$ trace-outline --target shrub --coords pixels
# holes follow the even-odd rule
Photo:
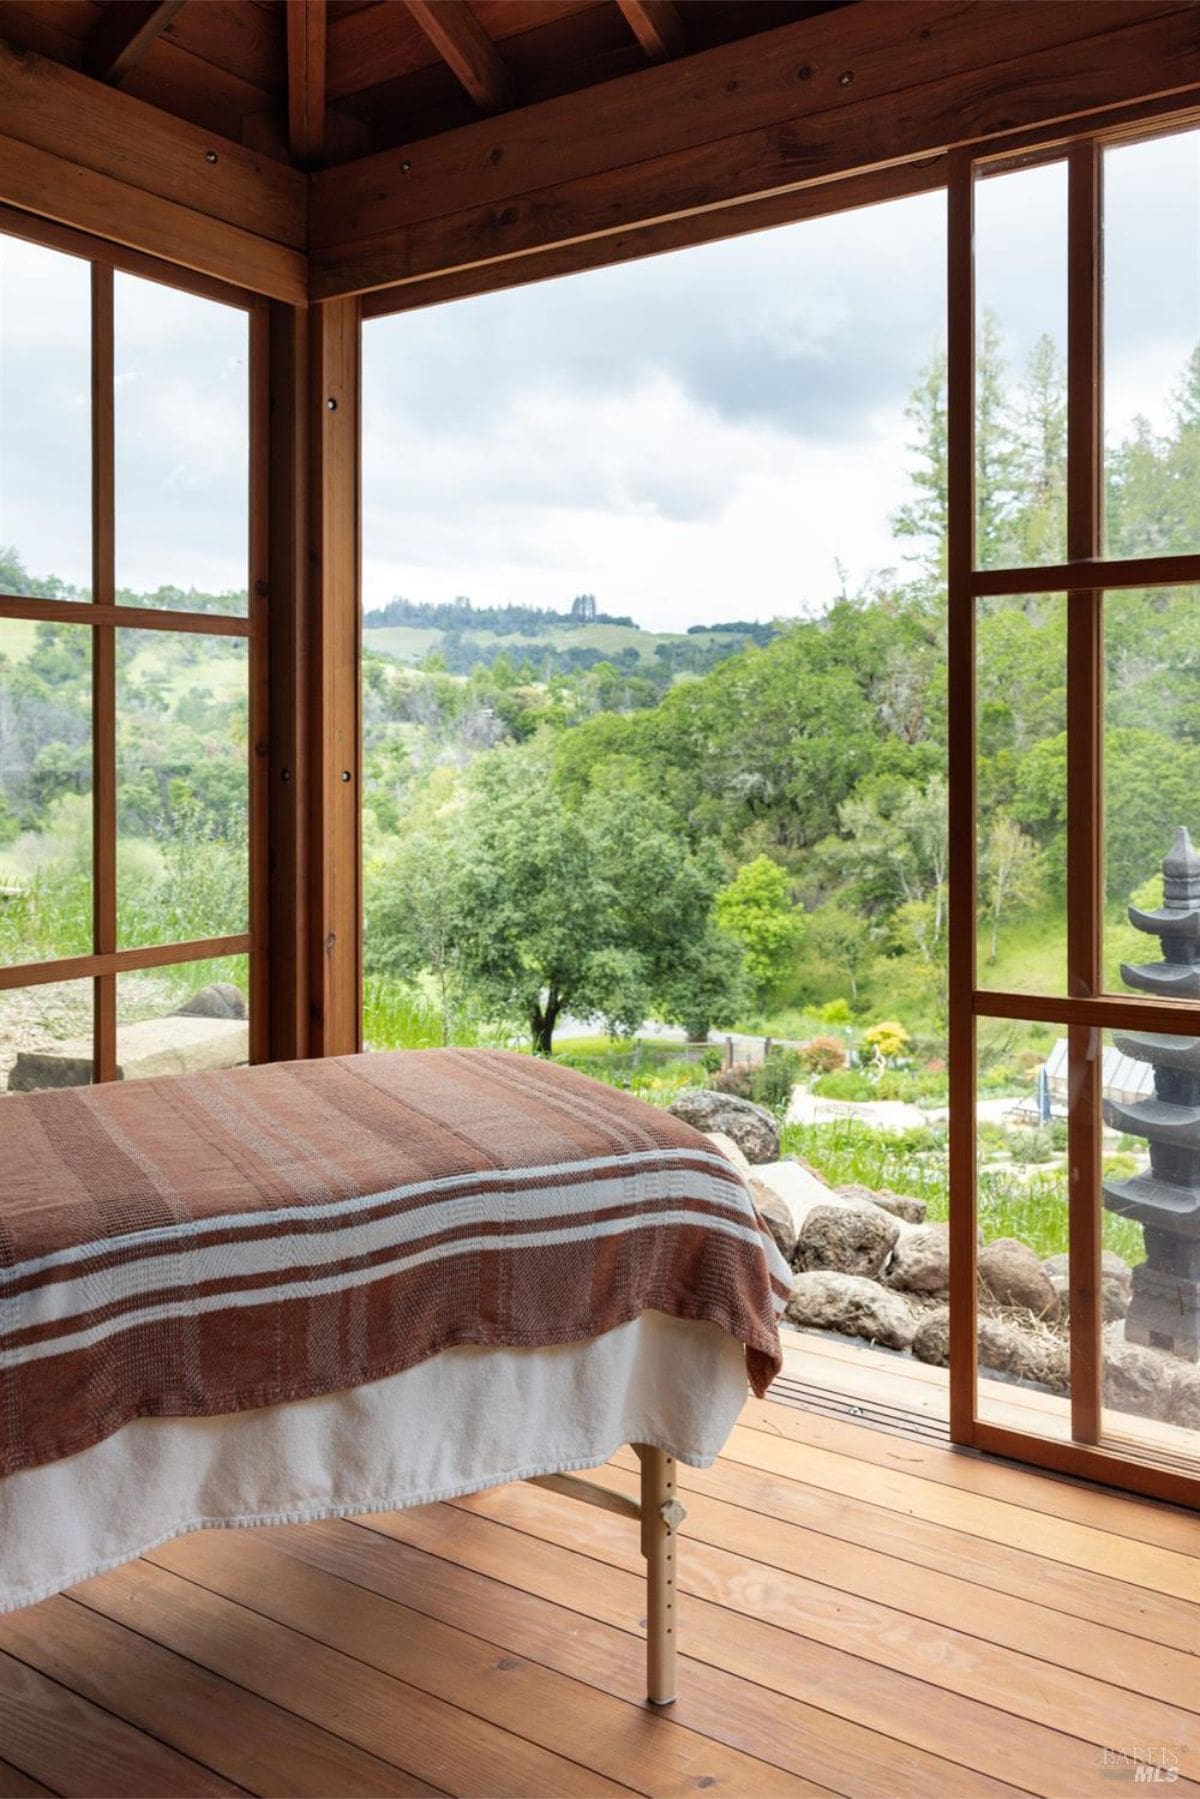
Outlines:
[[[897,1021],[888,1020],[871,1027],[863,1033],[863,1043],[873,1049],[884,1061],[891,1060],[900,1055],[910,1042],[909,1034],[903,1025]]]
[[[846,1052],[844,1045],[837,1039],[829,1036],[819,1036],[811,1039],[796,1053],[799,1064],[803,1070],[814,1075],[826,1074],[846,1066]]]
[[[844,997],[831,1000],[820,1008],[819,1015],[822,1021],[829,1025],[849,1025],[854,1018],[848,1001]]]
[[[1038,1129],[1013,1131],[1009,1139],[1009,1146],[1014,1162],[1021,1164],[1039,1164],[1052,1160],[1054,1153],[1054,1146],[1051,1134],[1047,1129]]]
[[[736,1064],[731,1067],[721,1069],[712,1079],[711,1086],[715,1090],[732,1094],[738,1097],[749,1099],[751,1095],[753,1071],[748,1064]]]
[[[753,1072],[749,1096],[756,1102],[782,1117],[789,1107],[795,1087],[803,1071],[800,1058],[794,1051],[776,1050],[767,1056],[761,1066]]]

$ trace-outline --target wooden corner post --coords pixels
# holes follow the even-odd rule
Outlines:
[[[312,728],[310,738],[310,1053],[317,1055],[353,1054],[361,1045],[361,739],[359,673],[361,634],[360,577],[360,319],[357,301],[338,300],[310,308],[309,559]]]
[[[677,1624],[676,1544],[678,1527],[686,1515],[676,1496],[675,1459],[661,1449],[644,1445],[635,1445],[641,1464],[641,1547],[647,1563],[647,1690],[650,1703],[664,1707],[676,1700]]]

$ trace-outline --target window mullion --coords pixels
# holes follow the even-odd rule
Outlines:
[[[117,949],[116,838],[116,698],[115,629],[111,624],[95,625],[92,634],[93,840],[93,952],[109,955]],[[111,606],[115,600],[114,371],[113,272],[109,265],[92,263],[92,369],[91,398],[92,476],[92,604]],[[94,1080],[105,1081],[116,1078],[116,976],[103,973],[94,981]]]

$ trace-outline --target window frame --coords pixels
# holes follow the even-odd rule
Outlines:
[[[250,1059],[262,1062],[269,1054],[267,938],[268,612],[269,301],[259,295],[0,205],[0,233],[80,258],[90,264],[91,600],[68,602],[0,592],[0,618],[77,625],[91,632],[92,766],[92,948],[89,953],[0,966],[0,992],[89,978],[93,981],[93,1085],[117,1079],[117,983],[120,975],[233,955],[249,956]],[[114,275],[118,270],[236,308],[248,315],[248,426],[249,430],[247,613],[243,616],[118,605],[115,598]],[[232,935],[150,946],[117,947],[116,631],[123,628],[243,639],[248,651],[248,929]]]

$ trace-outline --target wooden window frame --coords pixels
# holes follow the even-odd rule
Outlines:
[[[93,1083],[117,1079],[117,979],[122,974],[241,954],[250,959],[250,1059],[265,1060],[270,1052],[267,910],[268,582],[267,484],[269,443],[269,304],[257,295],[7,207],[0,207],[0,233],[72,255],[90,264],[91,601],[63,601],[0,593],[0,621],[14,619],[80,626],[90,631],[92,654],[92,858],[93,920],[91,953],[0,967],[0,993],[40,985],[90,978],[93,983]],[[123,606],[115,602],[115,493],[113,276],[119,270],[234,307],[247,314],[249,367],[247,391],[249,441],[247,615],[237,616]],[[248,927],[245,932],[184,942],[119,949],[117,941],[116,632],[122,628],[238,638],[248,645]]]
[[[1103,977],[1103,755],[1103,593],[1124,588],[1200,584],[1200,553],[1135,559],[1106,557],[1102,552],[1104,467],[1102,421],[1102,157],[1106,147],[1193,126],[1194,112],[1159,118],[1151,110],[1106,129],[1092,121],[1026,148],[1027,158],[1064,157],[1067,169],[1067,560],[1052,566],[981,570],[975,566],[975,373],[974,187],[979,170],[1013,163],[1012,142],[954,153],[948,175],[948,597],[950,866],[949,959],[951,1270],[950,1416],[955,1442],[1184,1504],[1200,1504],[1200,1478],[1178,1466],[1136,1459],[1103,1435],[1102,1421],[1101,1207],[1102,1034],[1105,1029],[1197,1031],[1200,1011],[1194,1002],[1141,999],[1105,992]],[[1070,1306],[1070,1436],[1054,1438],[994,1424],[978,1416],[977,1299],[976,1033],[979,1018],[1043,1021],[1065,1026],[1068,1043],[1068,1205]],[[982,597],[1061,592],[1067,595],[1067,997],[981,989],[976,968],[976,606]]]

